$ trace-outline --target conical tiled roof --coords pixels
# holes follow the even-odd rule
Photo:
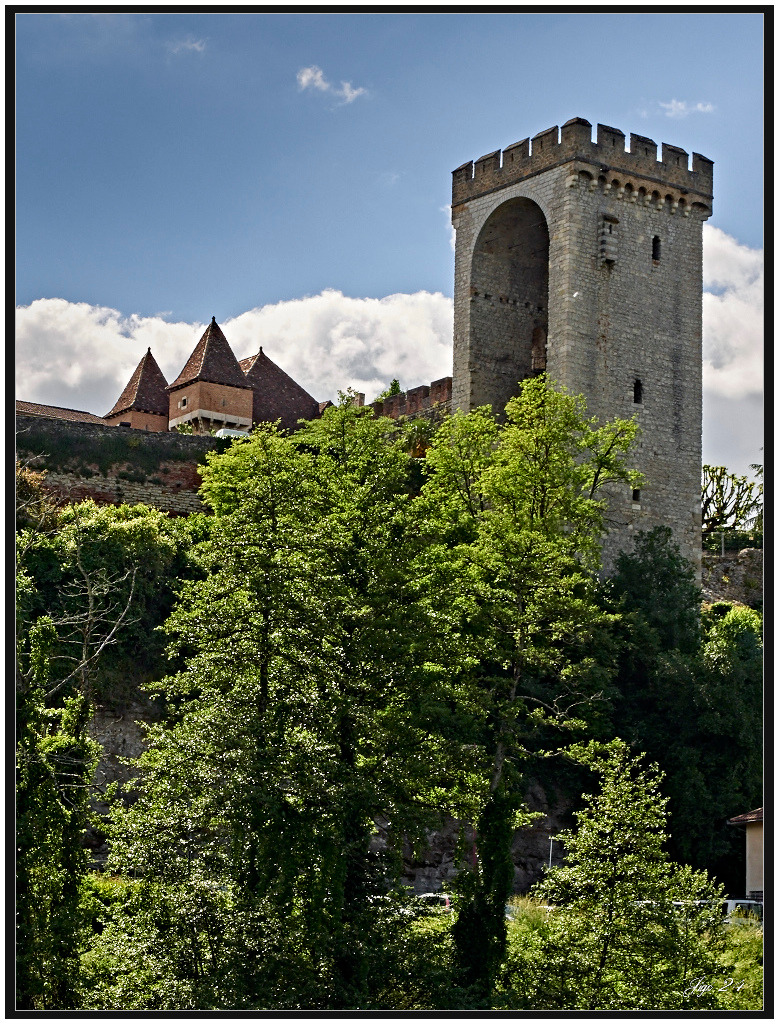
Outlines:
[[[253,390],[253,422],[274,422],[281,419],[282,426],[293,430],[297,425],[299,419],[319,418],[319,403],[276,364],[260,349],[256,355],[240,360],[239,364]]]
[[[212,322],[207,328],[178,377],[168,387],[168,391],[199,380],[242,388],[250,387],[223,333],[212,316]]]
[[[149,348],[141,360],[119,398],[110,412],[106,414],[106,418],[131,410],[167,416],[169,408],[169,400],[166,392],[167,382]]]

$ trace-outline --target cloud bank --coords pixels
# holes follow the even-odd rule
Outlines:
[[[703,304],[704,392],[732,399],[762,394],[763,387],[763,337],[764,263],[763,252],[740,244],[733,238],[717,228],[703,225],[704,254],[703,267],[704,287]]]
[[[396,377],[404,390],[452,373],[452,299],[440,293],[393,294],[382,298],[354,298],[334,289],[321,294],[251,309],[230,320],[218,321],[238,359],[256,353],[260,347],[318,400],[337,400],[338,391],[352,387],[371,400]],[[206,327],[203,323],[167,322],[163,316],[127,316],[114,309],[44,297],[17,309],[17,396],[26,400],[105,414],[114,403],[148,346],[169,382],[177,376]],[[763,251],[746,247],[718,229],[704,225],[704,404],[710,413],[727,408],[730,432],[743,432],[745,445],[761,431],[753,413],[760,405],[763,383]],[[728,463],[727,453],[709,456]],[[749,461],[756,461],[759,439]],[[744,415],[739,419],[739,403],[743,403]]]
[[[238,359],[257,353],[259,347],[319,400],[337,400],[338,391],[351,387],[372,399],[397,377],[405,389],[451,374],[452,300],[439,293],[394,294],[380,299],[348,297],[336,290],[326,290],[318,295],[256,308],[219,323]],[[169,382],[177,376],[207,325],[200,323],[168,323],[161,317],[124,316],[116,310],[58,299],[40,299],[17,309],[16,352],[17,395],[24,400],[86,410],[102,415],[109,410],[149,346]]]

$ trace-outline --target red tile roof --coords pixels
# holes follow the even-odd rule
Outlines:
[[[74,422],[96,423],[106,425],[105,418],[88,412],[17,400],[16,405],[16,414],[21,415],[27,415],[58,419]]]
[[[256,355],[241,360],[239,364],[253,390],[253,422],[274,422],[279,419],[285,428],[294,429],[299,419],[311,419],[318,418],[320,413],[320,404],[265,354],[261,348]]]
[[[728,824],[745,824],[763,821],[763,807],[750,811],[735,817],[728,820]]]
[[[106,418],[131,410],[161,415],[168,415],[169,407],[169,399],[166,392],[167,382],[149,348],[139,363],[122,393],[112,409],[106,414]]]
[[[178,377],[168,386],[167,390],[176,389],[199,380],[241,388],[250,387],[223,333],[212,316],[212,322],[207,328]]]

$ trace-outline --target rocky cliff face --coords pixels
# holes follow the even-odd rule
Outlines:
[[[720,601],[735,602],[754,607],[762,607],[763,597],[763,550],[749,548],[736,552],[727,552],[723,555],[704,553],[702,563],[702,585],[704,600],[709,602]]]
[[[143,751],[145,740],[142,724],[159,720],[159,709],[152,703],[131,702],[120,710],[105,708],[97,709],[88,730],[90,737],[101,745],[102,751],[93,782],[95,789],[94,809],[101,817],[108,814],[108,805],[101,797],[112,782],[125,783],[135,775],[135,766],[123,762],[124,758],[137,759]],[[98,827],[89,828],[84,841],[97,865],[104,864],[108,849],[105,835]]]
[[[572,802],[555,794],[548,795],[538,782],[531,782],[525,796],[528,809],[544,814],[533,825],[516,831],[512,848],[514,871],[513,889],[515,893],[525,893],[541,878],[550,858],[550,843],[563,829],[572,827],[573,821],[571,814]],[[415,854],[408,846],[404,850],[404,872],[402,881],[417,893],[446,890],[454,879],[463,860],[473,863],[478,856],[478,839],[468,825],[450,819],[441,830],[428,832],[428,846]],[[551,845],[552,864],[561,864],[563,851],[561,844],[553,841]],[[463,828],[466,833],[458,846]]]
[[[145,739],[143,724],[159,720],[160,710],[155,704],[134,702],[121,709],[98,708],[90,725],[88,734],[104,748],[94,778],[96,796],[94,807],[99,815],[108,815],[108,804],[100,798],[111,782],[128,782],[135,773],[133,765],[123,759],[137,759],[144,749]],[[459,869],[463,850],[466,861],[473,857],[478,845],[469,826],[450,819],[440,829],[428,832],[426,848],[416,852],[407,844],[403,850],[404,871],[401,881],[417,893],[447,890]],[[525,893],[541,877],[550,855],[550,837],[571,826],[570,803],[553,794],[549,797],[539,783],[531,783],[525,796],[529,810],[542,812],[545,816],[530,827],[516,831],[513,847],[514,873],[514,892]],[[95,866],[103,866],[108,853],[107,837],[98,827],[88,829],[84,842],[92,854]],[[552,863],[561,863],[563,850],[559,843],[552,843]],[[386,844],[386,831],[380,828],[374,846],[378,849]],[[463,827],[465,831],[464,843],[459,842]]]

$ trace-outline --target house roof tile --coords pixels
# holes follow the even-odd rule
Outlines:
[[[212,321],[205,331],[178,377],[167,388],[168,392],[199,380],[242,388],[250,387],[223,333],[212,316]]]
[[[763,809],[762,807],[729,819],[728,824],[745,824],[763,821]]]
[[[16,400],[16,414],[21,415],[27,415],[58,419],[74,422],[96,423],[106,425],[105,418],[88,412],[19,400]]]
[[[319,418],[320,404],[260,349],[257,354],[241,360],[239,364],[253,390],[253,422],[274,422],[278,419],[285,428],[294,429],[297,425],[297,420]]]
[[[166,392],[167,382],[149,348],[139,363],[124,390],[110,412],[106,414],[106,418],[131,410],[167,416],[169,409],[169,399]]]

